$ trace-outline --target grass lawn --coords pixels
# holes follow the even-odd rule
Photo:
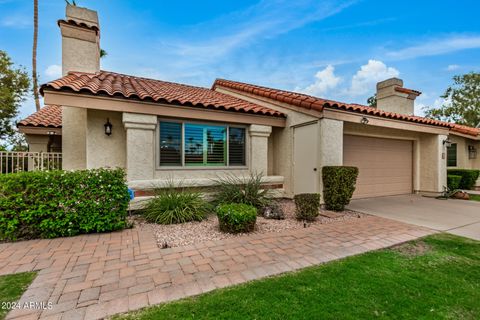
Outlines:
[[[280,276],[265,279],[230,288],[218,290],[203,295],[153,307],[118,317],[117,319],[292,319],[389,319],[480,319],[480,242],[446,234],[439,234],[405,244],[400,247],[371,252]]]
[[[469,194],[469,196],[470,200],[479,201],[480,201],[480,195],[473,194]]]
[[[17,301],[21,296],[26,289],[34,279],[36,274],[35,272],[29,272],[25,273],[22,273],[10,275],[0,276],[0,319],[4,319],[4,318],[9,310],[6,310],[5,303]]]

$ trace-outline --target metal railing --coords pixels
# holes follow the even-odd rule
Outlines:
[[[13,173],[25,171],[46,170],[58,170],[62,169],[62,153],[46,152],[20,152],[0,151],[0,174]]]

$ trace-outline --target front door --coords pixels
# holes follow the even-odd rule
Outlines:
[[[319,171],[317,167],[317,159],[318,123],[294,127],[294,161],[293,165],[294,169],[294,194],[307,193],[314,193],[318,192],[318,187]]]

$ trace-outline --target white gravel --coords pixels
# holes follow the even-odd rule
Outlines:
[[[191,222],[180,224],[164,225],[149,223],[145,222],[141,216],[132,216],[131,218],[135,224],[145,227],[152,228],[157,239],[157,243],[161,247],[165,246],[172,247],[182,246],[194,244],[206,241],[225,239],[244,236],[246,234],[234,234],[224,233],[219,230],[217,217],[212,215],[200,222]],[[257,219],[255,230],[253,233],[258,233],[279,232],[290,229],[295,229],[304,228],[304,222],[295,219],[295,206],[292,200],[284,199],[280,201],[285,213],[285,220],[266,219],[260,216]],[[314,222],[307,223],[306,228],[312,225],[325,224],[335,222],[361,218],[365,216],[364,214],[347,210],[343,212],[336,212],[321,210],[320,214]]]

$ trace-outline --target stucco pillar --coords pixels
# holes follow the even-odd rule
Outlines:
[[[438,191],[442,192],[447,185],[447,162],[446,164],[447,150],[445,145],[443,142],[449,137],[446,135],[438,135],[436,140],[437,156],[438,161],[437,178],[438,183],[437,187]]]
[[[155,145],[156,141],[155,136],[155,131],[157,123],[157,117],[153,115],[148,115],[129,113],[123,113],[122,119],[126,132],[126,161],[127,179],[128,181],[139,180],[149,180],[154,178],[155,166]]]
[[[256,125],[250,125],[249,129],[250,143],[250,168],[251,172],[267,175],[268,171],[268,139],[272,131],[272,126]]]
[[[319,192],[321,195],[321,201],[323,204],[323,189],[322,168],[325,166],[339,166],[343,165],[343,121],[324,118],[319,121],[318,154],[318,164],[319,172],[318,176],[319,180]]]

